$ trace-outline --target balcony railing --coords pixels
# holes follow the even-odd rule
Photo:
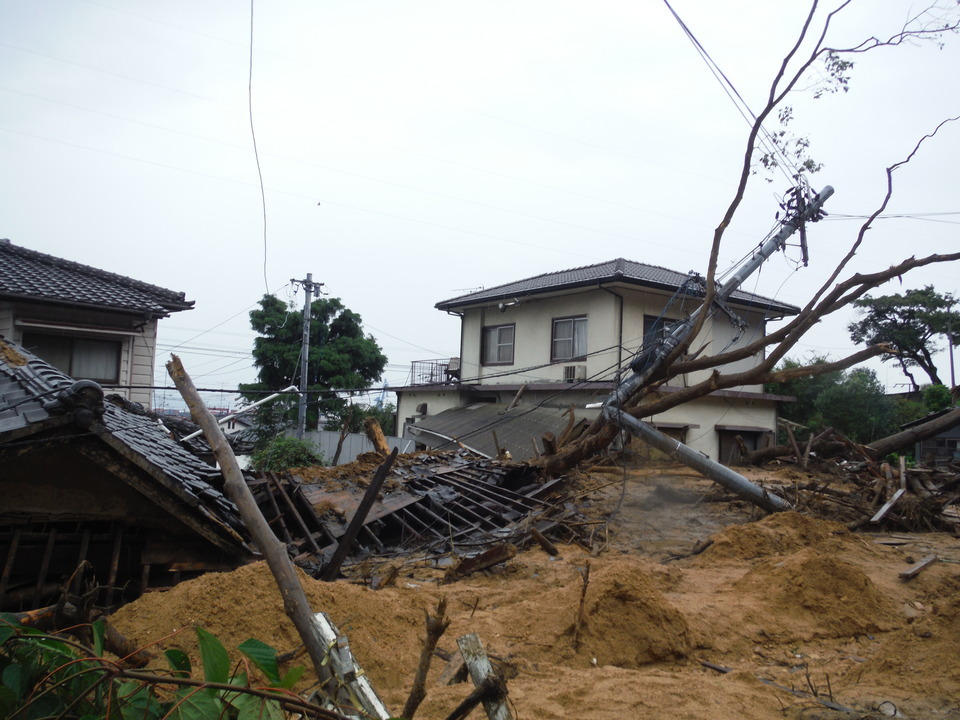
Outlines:
[[[412,385],[427,385],[459,382],[460,374],[460,358],[449,358],[447,359],[416,361],[412,361]]]

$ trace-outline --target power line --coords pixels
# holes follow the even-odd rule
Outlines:
[[[248,107],[249,123],[254,154],[257,170],[261,198],[263,231],[263,276],[265,292],[269,294],[269,284],[267,278],[267,218],[265,192],[260,160],[258,152],[253,113],[252,87],[253,77],[253,51],[254,29],[254,0],[250,0],[250,25],[248,79]]]

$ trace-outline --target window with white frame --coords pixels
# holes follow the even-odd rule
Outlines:
[[[514,324],[485,327],[482,329],[481,350],[481,360],[483,365],[506,365],[514,363],[514,350],[515,328]]]
[[[587,357],[587,316],[578,316],[577,317],[559,318],[553,320],[551,351],[551,361],[559,361],[583,360]]]
[[[22,345],[34,354],[75,379],[88,379],[103,383],[119,383],[122,348],[122,341],[25,331],[22,337]]]

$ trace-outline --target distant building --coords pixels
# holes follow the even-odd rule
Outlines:
[[[399,419],[404,425],[403,436],[432,447],[464,445],[489,453],[496,431],[501,449],[510,418],[521,419],[524,409],[552,410],[553,418],[542,412],[524,417],[527,435],[544,426],[557,435],[569,419],[560,415],[573,404],[576,420],[596,418],[597,410],[584,410],[586,404],[604,399],[614,389],[618,372],[626,368],[636,351],[662,334],[672,321],[682,319],[700,304],[702,296],[683,273],[620,258],[612,261],[532,277],[439,302],[435,308],[461,317],[460,357],[413,362],[411,385],[397,389]],[[749,450],[758,447],[776,428],[778,397],[764,392],[761,384],[717,391],[646,420],[708,456],[726,462],[737,452],[736,438],[739,434]],[[708,321],[692,348],[706,346],[711,354],[763,338],[767,320],[797,314],[797,307],[747,292],[735,291],[727,303],[727,311]],[[669,393],[707,378],[709,370],[678,377],[659,391]],[[509,449],[515,460],[534,453],[535,435],[516,439]],[[749,370],[762,359],[762,354],[723,366],[724,373]],[[468,412],[481,402],[502,406],[499,413]],[[524,393],[509,414],[506,409],[524,385]]]
[[[21,345],[73,378],[93,380],[146,407],[151,406],[158,320],[176,312],[192,309],[194,302],[185,300],[184,293],[172,291],[127,277],[17,246],[6,239],[0,239],[0,335]]]

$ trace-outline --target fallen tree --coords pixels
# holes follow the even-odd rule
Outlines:
[[[645,358],[639,351],[629,366],[633,373],[604,404],[604,412],[578,439],[558,448],[556,453],[537,460],[546,475],[557,476],[605,449],[622,430],[611,420],[610,405],[634,419],[649,417],[721,389],[772,382],[849,368],[872,357],[893,352],[893,347],[877,344],[834,362],[776,371],[775,367],[817,322],[847,307],[881,284],[923,266],[960,261],[960,253],[934,254],[919,258],[913,256],[873,273],[856,273],[841,277],[863,245],[868,231],[887,207],[894,193],[894,173],[912,160],[924,145],[957,116],[943,121],[916,142],[908,156],[886,168],[886,191],[879,204],[860,227],[846,254],[795,317],[775,331],[745,345],[712,355],[690,349],[708,320],[726,309],[714,300],[723,296],[716,282],[718,261],[723,237],[740,206],[758,160],[766,167],[788,164],[798,185],[793,191],[794,205],[801,207],[814,200],[804,175],[819,168],[805,154],[806,142],[794,144],[789,158],[784,152],[784,132],[772,140],[762,126],[778,109],[783,123],[785,96],[803,83],[816,66],[822,63],[828,82],[845,86],[852,63],[848,58],[880,48],[940,38],[944,33],[955,33],[960,27],[960,10],[954,6],[930,5],[886,40],[870,37],[855,46],[835,47],[825,43],[833,19],[849,4],[844,3],[821,19],[815,31],[818,3],[814,1],[801,31],[774,78],[764,108],[756,115],[748,136],[737,189],[713,235],[700,309],[691,314],[682,333],[675,333],[671,343],[661,346],[653,371],[643,371]],[[709,378],[674,393],[659,393],[658,389],[679,375],[711,369]],[[760,357],[755,366],[745,372],[723,373],[722,367],[736,361]],[[801,213],[796,221],[805,250],[806,221]]]

